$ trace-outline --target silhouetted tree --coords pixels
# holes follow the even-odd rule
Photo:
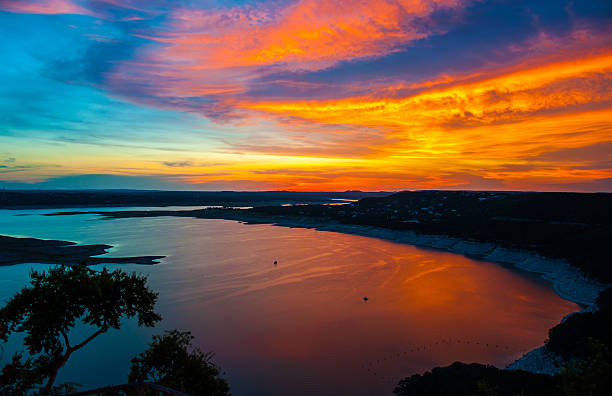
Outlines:
[[[599,310],[592,312],[585,312],[573,314],[561,323],[550,329],[547,345],[550,350],[562,356],[567,360],[576,359],[585,359],[591,356],[593,349],[591,345],[593,340],[602,344],[607,348],[612,349],[612,287],[601,292],[597,300]]]
[[[0,311],[0,339],[6,342],[12,333],[25,332],[24,342],[30,356],[24,359],[22,354],[16,354],[10,363],[5,366],[0,377],[0,394],[23,394],[45,382],[40,392],[44,394],[51,393],[59,370],[64,366],[72,354],[86,345],[95,338],[111,329],[120,329],[122,319],[136,317],[140,326],[154,326],[161,318],[154,310],[157,294],[148,288],[146,276],[130,274],[120,270],[110,271],[106,269],[95,271],[83,266],[76,267],[56,267],[43,272],[32,271],[30,275],[30,284],[17,293]],[[79,342],[70,339],[70,331],[78,322],[95,328],[92,334]]]
[[[566,367],[556,377],[559,384],[560,394],[567,396],[602,396],[609,395],[612,388],[612,353],[608,347],[597,340],[589,339],[588,346],[589,351],[587,359],[574,361]]]
[[[394,394],[398,396],[419,396],[423,395],[438,396],[512,396],[516,395],[533,396],[558,396],[553,376],[537,374],[519,370],[501,370],[493,366],[478,364],[474,363],[470,364],[456,362],[446,367],[437,367],[421,375],[415,374],[400,381],[394,390]]]
[[[202,353],[199,348],[190,346],[193,339],[190,332],[183,332],[176,330],[166,332],[162,335],[155,335],[148,349],[132,360],[131,372],[129,376],[129,382],[153,382],[160,385],[196,395],[209,396],[222,396],[229,395],[229,386],[225,379],[219,377],[219,370],[212,362],[212,353]]]

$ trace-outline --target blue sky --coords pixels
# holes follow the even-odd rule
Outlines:
[[[611,34],[612,6],[607,1],[478,1],[446,0],[341,2],[316,0],[239,2],[186,1],[46,0],[26,1],[0,0],[0,186],[11,188],[125,188],[131,179],[135,188],[192,189],[398,190],[424,188],[475,188],[592,191],[612,191],[612,156],[603,148],[612,141]]]

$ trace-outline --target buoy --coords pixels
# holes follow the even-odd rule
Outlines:
[[[363,297],[364,302],[365,301],[368,301],[369,300],[368,297]]]

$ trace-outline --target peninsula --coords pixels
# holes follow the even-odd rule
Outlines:
[[[73,242],[57,240],[47,240],[32,238],[20,238],[0,235],[0,266],[30,263],[73,265],[92,265],[106,263],[120,263],[143,264],[149,265],[159,263],[157,262],[165,256],[112,257],[104,256],[112,246],[103,244],[87,245],[79,245]]]

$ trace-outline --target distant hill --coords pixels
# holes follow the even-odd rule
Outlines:
[[[150,191],[128,190],[0,190],[0,208],[39,208],[72,207],[135,206],[192,206],[215,205],[242,206],[255,206],[288,203],[301,203],[326,202],[336,199],[356,200],[367,197],[380,197],[392,194],[387,192],[367,192],[357,191],[335,192],[304,192],[282,191],[245,192],[233,191]]]

